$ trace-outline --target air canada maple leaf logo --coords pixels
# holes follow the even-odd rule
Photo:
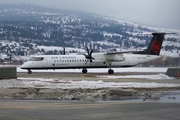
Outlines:
[[[153,41],[151,47],[152,45],[152,51],[156,53],[158,53],[160,50],[161,45],[159,41],[155,40]]]

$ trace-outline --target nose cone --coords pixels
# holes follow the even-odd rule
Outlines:
[[[25,65],[24,64],[20,66],[21,69],[25,69]]]
[[[22,69],[26,69],[30,68],[30,64],[29,66],[28,62],[25,63],[19,67]]]

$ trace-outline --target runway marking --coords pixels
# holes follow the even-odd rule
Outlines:
[[[142,102],[103,102],[97,103],[97,102],[95,103],[91,103],[83,104],[77,103],[79,104],[74,103],[68,104],[62,104],[64,103],[59,104],[47,103],[42,103],[45,104],[49,104],[47,105],[31,105],[33,106],[28,105],[24,105],[20,106],[21,105],[13,106],[0,106],[0,109],[26,109],[30,108],[28,109],[34,109],[32,108],[36,109],[40,108],[38,109],[45,108],[58,108],[58,106],[61,110],[61,107],[95,107],[102,106],[111,105],[115,105],[130,104],[137,104],[144,103]],[[147,103],[147,102],[143,102],[145,103]]]

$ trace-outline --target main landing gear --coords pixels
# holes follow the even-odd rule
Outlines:
[[[110,68],[108,71],[108,74],[114,74],[114,70]],[[83,68],[82,70],[82,74],[83,72],[84,74],[88,72],[86,68]]]
[[[28,73],[28,74],[32,74],[32,72],[29,68]]]
[[[82,73],[87,73],[88,72],[86,68],[83,68],[82,71]]]
[[[110,68],[108,71],[108,74],[114,74],[114,70]]]
[[[107,65],[108,69],[109,67],[108,74],[114,74],[114,70],[112,69],[111,68],[111,63],[110,63],[108,64]]]

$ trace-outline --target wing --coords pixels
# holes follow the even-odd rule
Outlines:
[[[128,52],[118,52],[114,53],[108,53],[104,54],[105,62],[118,62],[126,60],[125,59],[125,57],[123,57],[123,53],[130,53]]]
[[[129,53],[138,52],[136,51],[121,51],[119,52],[113,52],[107,53],[104,55],[109,55],[118,54]]]
[[[123,53],[132,53],[136,51],[122,51],[120,52],[116,52],[108,53],[98,54],[93,57],[95,57],[95,61],[98,62],[106,62],[104,63],[118,62],[125,61],[125,56],[124,58]]]

